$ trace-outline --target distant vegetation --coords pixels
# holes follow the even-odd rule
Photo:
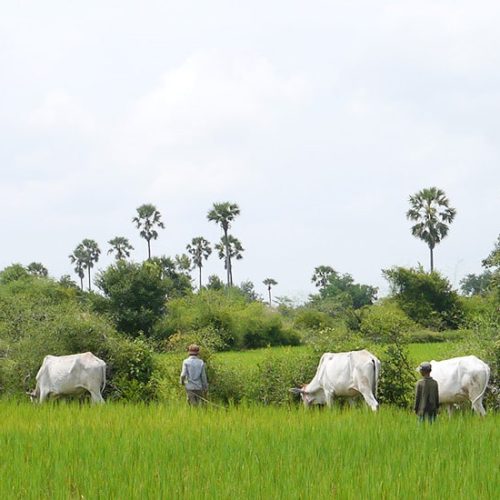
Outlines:
[[[69,256],[78,279],[77,284],[67,275],[55,281],[40,261],[24,265],[15,263],[0,271],[0,386],[3,394],[16,395],[33,386],[36,372],[46,354],[65,354],[90,350],[108,362],[109,374],[107,397],[149,400],[176,397],[178,363],[189,343],[196,342],[202,346],[202,356],[208,361],[214,397],[223,402],[247,399],[280,404],[291,401],[286,387],[306,381],[314,371],[320,353],[369,347],[382,358],[381,401],[408,407],[415,373],[409,357],[408,344],[455,341],[456,353],[473,352],[492,365],[492,387],[498,387],[500,359],[499,321],[500,299],[500,238],[482,262],[484,273],[478,276],[468,275],[462,282],[460,291],[454,290],[448,280],[433,268],[434,248],[446,235],[456,213],[441,190],[430,188],[411,197],[408,218],[415,222],[411,233],[427,242],[431,253],[431,271],[427,272],[420,266],[409,268],[394,266],[382,271],[391,288],[391,296],[379,299],[376,287],[356,282],[351,275],[324,264],[311,269],[311,280],[317,289],[304,304],[296,305],[286,297],[274,295],[279,286],[275,279],[263,276],[262,281],[269,291],[266,298],[258,296],[252,281],[234,285],[234,263],[243,257],[243,245],[229,230],[241,211],[237,203],[214,203],[207,215],[208,220],[221,226],[222,239],[214,245],[201,236],[194,237],[186,246],[187,253],[170,257],[153,255],[152,243],[165,227],[162,216],[153,204],[141,204],[132,220],[147,244],[147,259],[142,262],[129,261],[133,249],[126,237],[118,236],[109,239],[107,252],[116,258],[106,269],[95,269],[102,251],[94,240],[84,238]],[[245,384],[235,369],[230,370],[219,362],[215,353],[278,346],[299,346],[303,349],[291,349],[286,360],[273,356],[259,363],[258,374]],[[202,268],[216,249],[224,270],[225,280],[213,274],[203,281]],[[499,403],[490,395],[490,407]]]

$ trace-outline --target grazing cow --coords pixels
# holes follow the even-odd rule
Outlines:
[[[289,389],[296,394],[300,394],[306,406],[326,403],[330,407],[335,396],[351,398],[362,395],[369,407],[375,412],[378,408],[378,403],[375,397],[380,369],[380,361],[372,354],[366,350],[341,353],[326,353],[322,355],[315,375],[311,382],[301,388]]]
[[[439,400],[441,405],[448,405],[448,410],[450,414],[452,405],[469,400],[473,409],[483,417],[486,413],[482,403],[483,397],[489,382],[490,372],[489,366],[484,362],[475,356],[465,356],[439,361],[430,361],[432,369],[431,376],[438,382]]]
[[[36,389],[29,394],[32,400],[38,399],[41,404],[50,397],[55,399],[64,395],[77,395],[89,392],[93,402],[104,403],[101,393],[106,383],[106,363],[90,352],[78,354],[62,356],[46,355],[36,377]]]

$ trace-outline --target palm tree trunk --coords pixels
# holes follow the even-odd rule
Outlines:
[[[430,272],[432,273],[434,269],[434,262],[433,253],[433,249],[434,248],[430,247]]]
[[[80,276],[81,291],[83,291],[83,276]]]
[[[227,230],[225,228],[224,230],[225,243],[226,251],[226,263],[227,279],[227,283],[228,287],[233,285],[232,284],[231,261],[230,259],[229,250],[229,246]]]
[[[91,291],[91,275],[90,266],[88,269],[88,281],[89,291]]]
[[[271,286],[268,286],[269,300],[269,305],[272,306],[271,291]]]
[[[199,291],[201,291],[202,283],[202,267],[200,264],[199,269]]]
[[[150,245],[150,241],[148,238],[147,242],[148,248],[148,260],[151,260],[151,252]]]

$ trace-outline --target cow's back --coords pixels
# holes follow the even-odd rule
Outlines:
[[[470,399],[471,385],[480,386],[480,392],[484,392],[488,383],[489,375],[489,368],[487,364],[475,356],[467,356],[463,357],[458,357],[440,361],[431,361],[432,370],[430,375],[438,382],[439,398],[441,404],[456,403]]]

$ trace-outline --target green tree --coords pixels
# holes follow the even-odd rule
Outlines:
[[[489,287],[497,300],[500,300],[500,235],[499,235],[493,249],[487,257],[482,261],[482,265],[486,268],[487,272],[491,272],[491,279]]]
[[[156,260],[149,260],[140,264],[132,263],[123,260],[119,260],[105,270],[98,273],[95,281],[97,286],[103,293],[107,301],[105,305],[118,330],[134,337],[143,332],[146,337],[150,335],[154,324],[165,313],[166,298],[170,283],[165,277],[163,270]]]
[[[4,285],[8,283],[29,277],[29,273],[24,266],[18,263],[15,263],[11,265],[4,268],[0,273],[0,284]]]
[[[127,238],[118,236],[108,241],[108,244],[112,246],[109,248],[107,254],[115,253],[115,260],[122,260],[130,257],[130,251],[134,249]]]
[[[155,263],[160,271],[162,279],[166,280],[167,286],[167,291],[166,293],[167,299],[183,296],[192,292],[191,278],[189,271],[191,268],[191,263],[189,257],[183,253],[181,256],[177,255],[173,258],[164,256],[151,258],[151,262]]]
[[[333,268],[329,266],[322,265],[315,268],[313,275],[311,279],[312,283],[314,283],[317,288],[324,288],[328,283],[329,278],[336,273]]]
[[[319,296],[311,296],[312,302],[317,303],[320,301],[328,301],[336,303],[335,309],[344,310],[350,307],[357,309],[367,305],[371,305],[375,299],[377,294],[377,288],[372,286],[355,283],[351,275],[347,273],[341,275],[329,266],[320,266],[315,269],[312,281],[316,283],[316,286],[320,287]]]
[[[215,222],[222,228],[223,232],[222,244],[226,246],[224,254],[225,258],[225,267],[227,275],[227,285],[232,287],[232,273],[230,243],[228,232],[231,223],[240,213],[240,208],[236,203],[224,202],[222,203],[214,203],[212,208],[207,215],[207,220]]]
[[[202,284],[202,273],[203,261],[208,259],[212,251],[209,241],[204,238],[200,236],[192,239],[191,243],[187,245],[186,249],[191,256],[194,266],[198,267],[199,273],[199,290],[201,290]]]
[[[210,290],[222,290],[224,287],[224,283],[217,275],[213,274],[209,276],[208,277],[206,288]]]
[[[136,209],[137,215],[132,220],[140,231],[140,236],[147,241],[148,253],[148,260],[151,260],[151,247],[150,243],[152,239],[156,240],[158,236],[157,228],[163,228],[165,227],[161,219],[161,214],[153,204],[144,204]]]
[[[42,264],[38,262],[32,262],[26,268],[29,274],[33,276],[40,277],[47,277],[48,275],[48,271],[46,267]]]
[[[272,287],[277,285],[279,283],[272,278],[267,278],[263,280],[263,284],[267,287],[269,299],[269,305],[272,306],[272,300],[271,291]]]
[[[452,288],[448,280],[436,272],[426,273],[422,268],[408,269],[401,267],[393,267],[393,268],[381,271],[390,284],[392,294],[403,311],[414,321],[424,326],[440,330],[447,328],[458,328],[464,317],[463,307],[458,295]]]
[[[489,290],[491,286],[493,275],[491,271],[487,270],[479,275],[473,274],[469,274],[464,277],[460,282],[460,288],[463,294],[467,296],[481,295],[485,295]]]
[[[85,274],[85,253],[82,244],[78,244],[72,254],[69,255],[69,258],[72,264],[74,264],[74,270],[80,280],[80,288],[83,292],[83,281]]]
[[[233,259],[240,260],[243,258],[242,253],[244,250],[240,241],[236,238],[231,235],[223,236],[218,244],[215,245],[215,249],[219,252],[218,253],[219,258],[224,260],[225,266],[229,266],[228,279],[228,286],[233,286],[233,280],[232,265],[231,263]]]
[[[430,271],[434,271],[434,258],[433,254],[435,246],[448,234],[449,226],[453,221],[456,215],[456,210],[449,206],[449,201],[444,192],[436,187],[433,187],[424,189],[409,197],[410,208],[405,215],[410,220],[417,223],[411,228],[412,235],[422,240],[428,245],[430,252]]]
[[[80,277],[82,289],[83,289],[83,270],[86,269],[88,276],[88,288],[91,292],[91,270],[96,262],[97,263],[101,252],[97,243],[91,239],[84,239],[75,249],[73,253],[69,257],[71,262],[75,264],[75,270]]]

